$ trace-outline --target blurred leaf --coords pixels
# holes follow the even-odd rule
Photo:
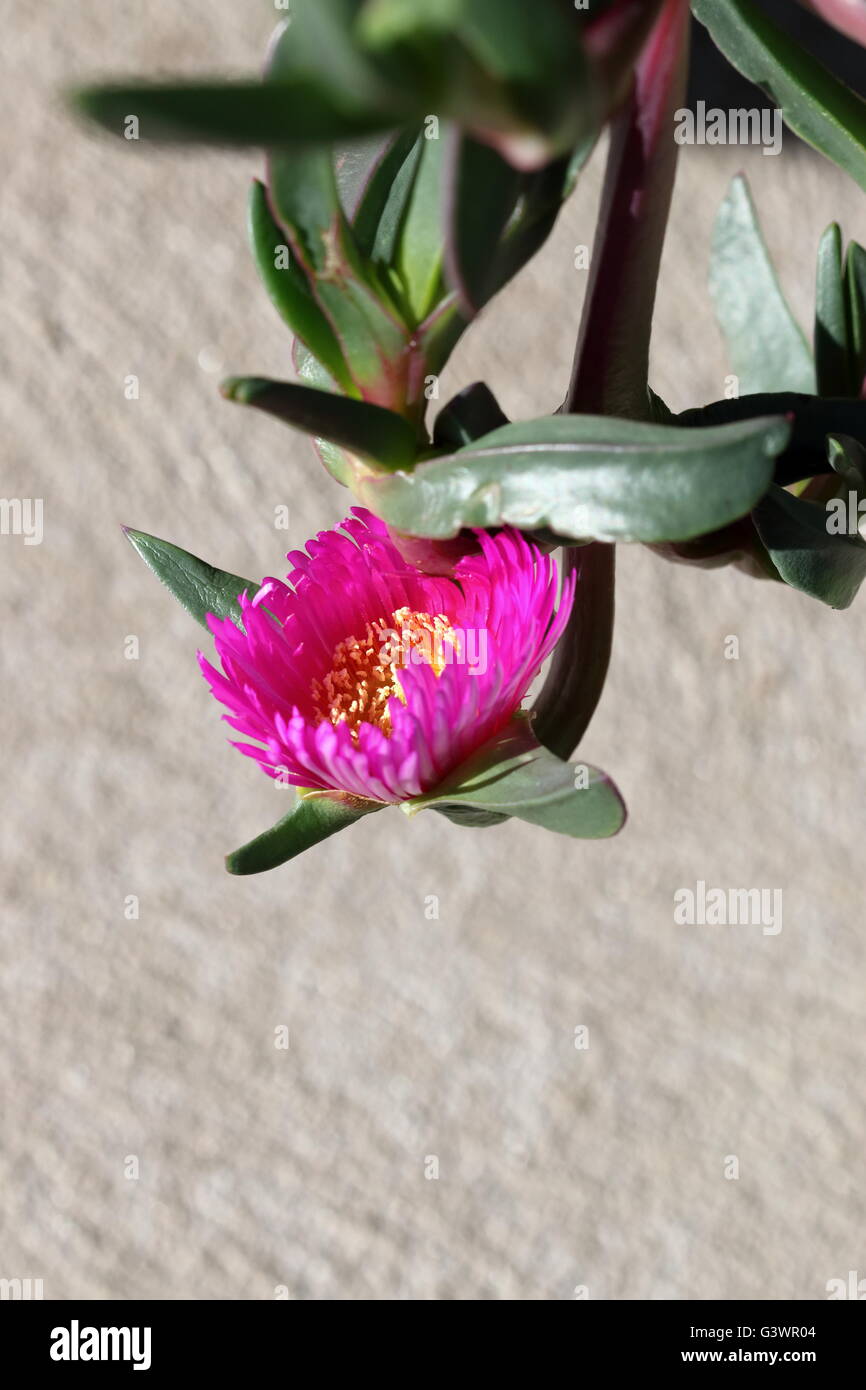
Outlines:
[[[358,0],[292,0],[292,14],[276,29],[269,52],[266,81],[204,81],[157,84],[131,84],[90,88],[76,95],[84,112],[120,136],[130,113],[139,117],[141,138],[197,140],[270,147],[314,144],[367,135],[401,123],[399,93],[357,44],[353,26],[359,7]]]
[[[843,275],[841,229],[834,222],[824,232],[818,248],[814,340],[818,395],[824,397],[852,395],[849,367],[849,335],[847,296]]]
[[[449,283],[457,293],[463,313],[470,319],[482,308],[497,287],[494,252],[514,211],[521,184],[520,174],[492,148],[455,129],[452,133],[448,162],[448,193],[446,205],[446,264]]]
[[[221,391],[227,399],[259,409],[309,434],[323,438],[382,468],[399,468],[411,465],[416,455],[416,439],[412,429],[405,419],[382,407],[294,383],[288,383],[262,378],[230,378],[222,384]]]
[[[756,530],[780,576],[787,584],[837,609],[848,608],[866,575],[866,542],[857,534],[838,534],[827,529],[833,518],[826,505],[797,498],[774,484],[753,513]]]
[[[505,731],[465,763],[432,792],[405,804],[409,815],[431,806],[463,824],[490,824],[504,817],[513,816],[552,831],[582,839],[607,838],[619,832],[627,815],[622,799],[612,781],[595,767],[565,763],[537,742],[528,719],[522,716],[514,719]]]
[[[806,338],[792,314],[781,289],[763,238],[745,177],[739,174],[732,182],[714,223],[710,283],[715,311],[726,340],[730,363],[744,392],[781,391],[815,392],[815,370]]]
[[[866,102],[842,83],[772,21],[750,0],[692,0],[692,12],[707,28],[714,41],[737,70],[760,86],[783,112],[786,123],[798,135],[837,164],[866,189]]]
[[[366,814],[382,809],[382,804],[344,797],[340,794],[308,793],[297,797],[291,810],[271,828],[226,857],[226,867],[229,873],[236,875],[250,875],[276,868],[353,823]]]
[[[581,170],[595,147],[597,132],[592,132],[574,152],[531,173],[521,175],[521,192],[513,218],[509,223],[498,249],[492,273],[491,295],[509,282],[538,251],[550,235],[564,203],[574,190]]]
[[[588,69],[581,49],[581,22],[558,0],[538,0],[530,7],[521,0],[369,0],[362,10],[358,33],[369,49],[399,65],[423,102],[417,113],[436,112],[496,145],[519,167],[539,167],[586,137],[598,122],[595,103],[589,92]]]
[[[324,89],[320,81],[296,78],[289,82],[215,81],[158,84],[146,83],[97,86],[76,91],[71,96],[80,111],[112,134],[123,137],[130,115],[138,118],[140,140],[197,141],[226,145],[275,147],[304,146],[359,137],[400,124],[401,112],[397,109],[361,108],[336,91]]]
[[[202,560],[163,540],[129,528],[123,528],[128,539],[153,572],[199,623],[206,627],[206,614],[211,613],[220,618],[229,617],[241,627],[240,609],[237,602],[238,596],[245,592],[251,597],[260,590],[260,584],[217,569]]]
[[[559,415],[504,426],[454,453],[420,462],[412,473],[362,479],[358,489],[362,501],[395,528],[411,534],[442,539],[465,527],[485,528],[510,524],[529,531],[544,526],[568,538],[650,542],[690,538],[717,528],[751,510],[773,479],[773,459],[785,446],[790,430],[784,419],[761,419],[697,430],[582,415]]]
[[[359,106],[375,106],[388,98],[387,80],[357,39],[356,22],[362,7],[362,0],[290,0],[291,12],[279,25],[272,38],[268,54],[267,80],[277,83],[289,83],[299,79],[318,80],[328,89]]]
[[[270,211],[264,186],[257,180],[253,183],[249,205],[249,234],[256,263],[271,300],[292,331],[319,360],[344,391],[354,391],[352,378],[336,337],[323,311],[311,292],[307,275],[287,243],[284,231],[277,225]]]

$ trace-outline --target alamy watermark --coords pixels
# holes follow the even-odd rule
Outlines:
[[[763,935],[777,935],[782,929],[782,890],[763,888],[708,888],[705,881],[699,879],[694,890],[687,888],[677,889],[674,894],[674,922],[679,925],[746,925],[761,926]]]
[[[488,646],[489,634],[486,628],[454,628],[449,626],[429,628],[408,625],[400,629],[381,629],[380,658],[397,669],[413,665],[430,665],[439,672],[446,666],[454,664],[467,667],[469,676],[482,676],[488,670]]]
[[[0,498],[0,535],[5,536],[13,535],[23,537],[25,545],[40,545],[43,539],[43,498]]]
[[[764,156],[776,156],[781,152],[783,136],[782,114],[780,109],[734,108],[727,110],[707,107],[706,101],[698,100],[694,111],[688,108],[678,108],[674,114],[675,125],[674,140],[679,145],[760,145]]]

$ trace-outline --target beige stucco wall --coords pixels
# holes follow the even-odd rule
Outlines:
[[[599,1298],[822,1298],[828,1278],[866,1270],[864,1176],[863,684],[866,600],[840,616],[789,591],[732,573],[669,567],[642,548],[620,550],[619,623],[608,689],[582,751],[615,775],[632,808],[628,829],[609,844],[576,844],[517,823],[470,834],[436,817],[372,817],[295,864],[254,881],[228,878],[220,857],[283,813],[282,794],[232,751],[193,658],[202,635],[122,542],[120,522],[166,536],[238,573],[278,572],[283,551],[341,516],[345,501],[299,435],[218,400],[215,370],[288,373],[288,337],[258,284],[244,241],[244,200],[256,157],[144,150],[86,136],[63,117],[56,93],[66,83],[101,70],[252,68],[268,32],[268,6],[227,0],[57,4],[15,5],[0,54],[3,495],[45,498],[44,544],[0,538],[5,787],[2,831],[2,1087],[0,1277],[42,1277],[46,1297],[269,1298],[280,1284],[296,1298],[571,1298],[577,1284]],[[710,221],[733,171],[745,166],[793,303],[808,321],[816,236],[833,215],[866,240],[865,198],[827,163],[789,147],[778,160],[750,150],[685,150],[660,289],[653,383],[675,408],[720,396],[726,365],[705,288]],[[590,241],[601,170],[596,159],[543,254],[485,315],[448,369],[453,389],[484,375],[515,416],[553,410],[564,387],[586,274],[573,268],[574,246]],[[784,890],[783,930],[675,926],[672,893],[696,882]],[[274,531],[276,505],[291,507],[291,533]],[[124,400],[126,374],[140,376],[141,399]],[[723,659],[726,635],[739,636],[740,661]],[[440,1180],[424,1180],[425,1155],[439,1156]],[[139,636],[140,660],[124,660],[126,635]],[[576,1026],[589,1026],[590,1050],[574,1050]],[[440,920],[425,918],[426,895],[440,896]],[[140,920],[124,920],[128,894],[140,898]],[[278,1025],[290,1028],[288,1053],[273,1046]],[[140,1159],[138,1182],[123,1176],[126,1156]],[[738,1156],[740,1179],[725,1180],[727,1155]]]

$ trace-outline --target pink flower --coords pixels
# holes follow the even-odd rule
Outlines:
[[[338,530],[321,532],[303,552],[291,552],[288,583],[267,578],[253,599],[240,596],[243,631],[231,620],[208,616],[223,674],[199,654],[200,665],[215,697],[228,707],[227,723],[257,744],[238,742],[237,746],[272,776],[299,787],[341,791],[385,803],[397,803],[429,791],[509,722],[541,665],[559,639],[574,597],[573,581],[566,586],[556,611],[557,565],[515,530],[478,535],[481,553],[459,559],[452,579],[421,574],[401,557],[382,522],[365,509],[355,508]]]

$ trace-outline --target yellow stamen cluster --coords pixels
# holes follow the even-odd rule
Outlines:
[[[425,613],[402,607],[392,613],[390,621],[378,618],[368,622],[363,638],[352,636],[340,642],[334,651],[331,671],[321,680],[314,680],[311,689],[314,709],[319,721],[328,720],[335,725],[346,721],[356,741],[361,722],[372,722],[388,734],[392,728],[387,706],[392,696],[406,702],[397,672],[411,661],[426,661],[439,677],[450,659],[445,645],[458,655],[458,637],[446,615]]]

